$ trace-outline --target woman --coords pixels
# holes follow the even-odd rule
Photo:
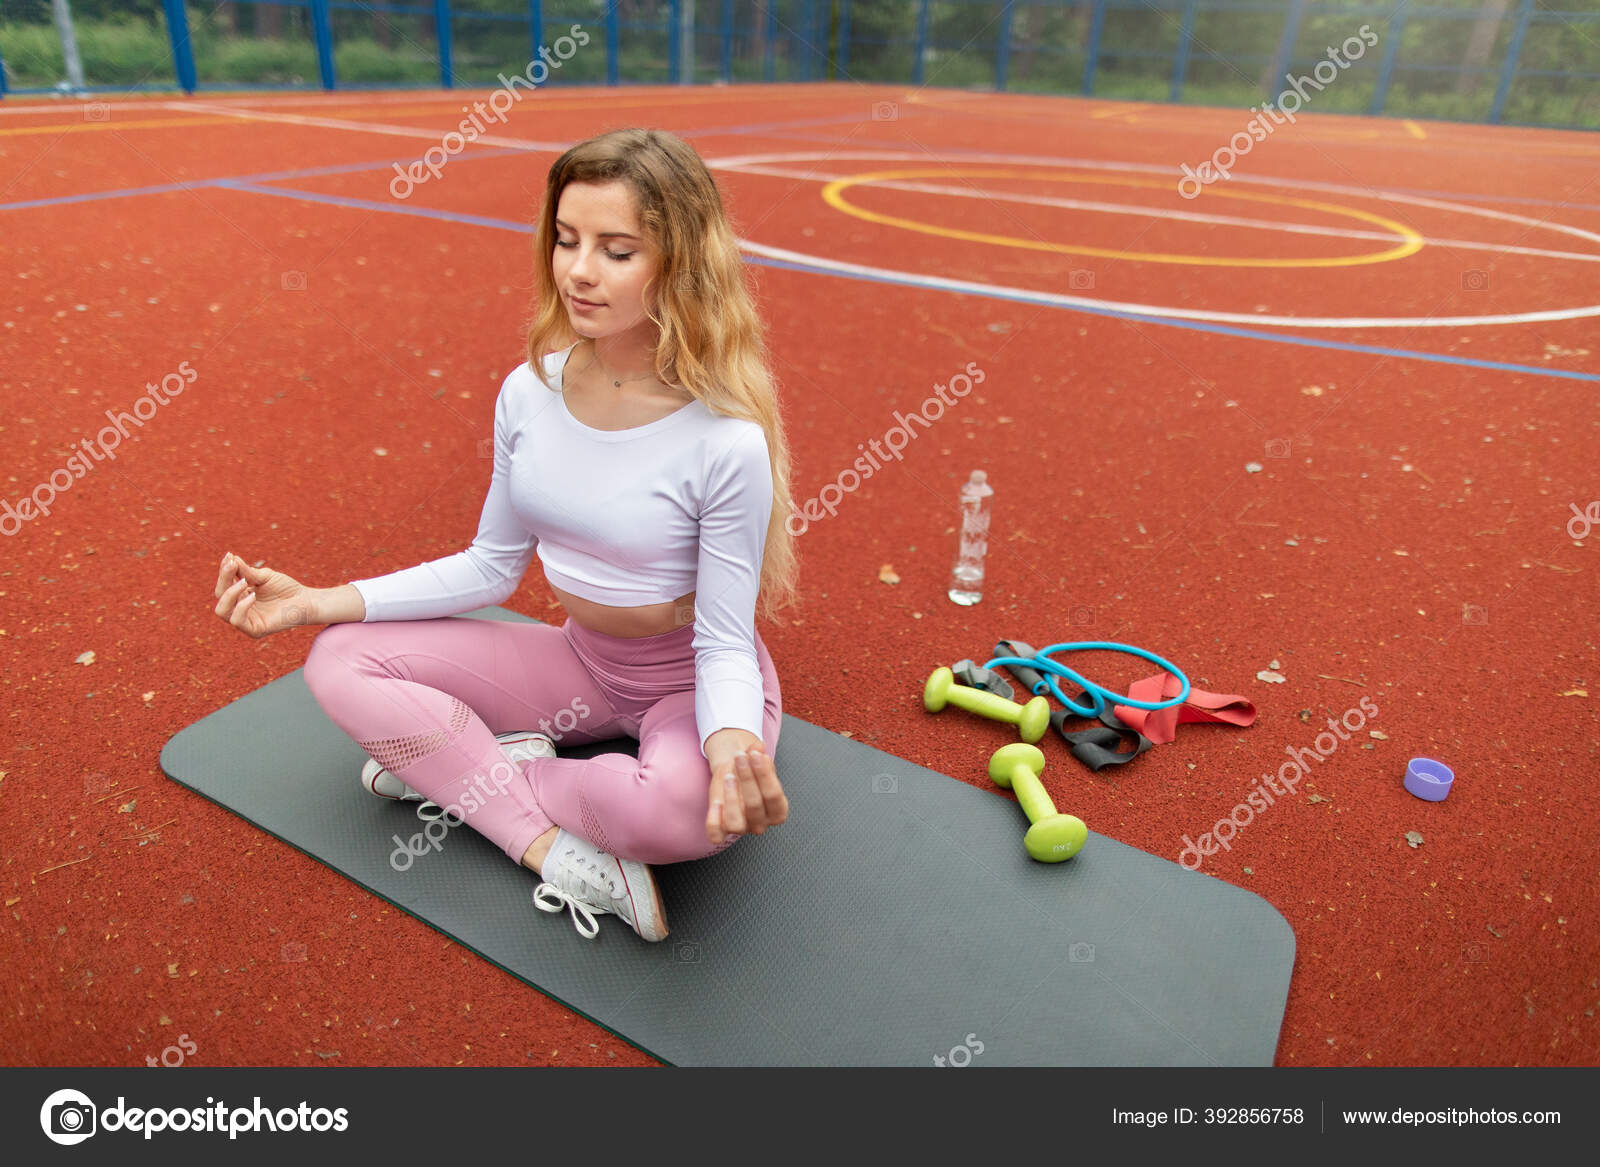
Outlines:
[[[216,614],[256,639],[296,624],[323,623],[304,666],[306,682],[326,714],[370,754],[362,782],[374,795],[436,802],[543,877],[532,898],[546,912],[570,907],[580,934],[596,935],[595,913],[616,913],[649,942],[668,934],[664,907],[648,864],[699,859],[786,820],[788,808],[772,762],[782,714],[778,677],[754,625],[757,603],[768,618],[795,598],[788,450],[742,261],[711,173],[684,140],[663,131],[626,129],[569,148],[550,169],[535,242],[539,301],[527,342],[530,359],[506,377],[496,401],[493,474],[476,537],[467,551],[333,589],[308,589],[284,574],[226,554],[216,588]],[[442,618],[509,599],[536,553],[569,618],[563,626]],[[557,758],[553,740],[580,743],[635,736],[640,756],[609,752],[586,760]]]

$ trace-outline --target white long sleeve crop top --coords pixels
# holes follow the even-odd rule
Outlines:
[[[613,431],[593,429],[575,418],[560,391],[551,393],[525,362],[506,376],[496,401],[492,477],[475,539],[465,551],[373,578],[351,581],[365,600],[365,621],[432,619],[501,603],[512,595],[536,552],[552,586],[613,607],[649,605],[695,591],[696,716],[702,751],[710,734],[731,726],[762,736],[764,695],[755,647],[754,612],[774,492],[765,434],[755,422],[714,413],[698,399],[647,425]],[[544,357],[545,376],[559,390],[570,348]]]

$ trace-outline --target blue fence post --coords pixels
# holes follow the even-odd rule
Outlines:
[[[530,40],[529,68],[533,62],[539,59],[539,51],[543,44],[542,11],[542,0],[529,0]]]
[[[995,88],[997,92],[1006,90],[1014,0],[1004,0],[999,37],[997,44],[995,82]]]
[[[1176,103],[1180,102],[1189,58],[1198,0],[1185,0],[1181,24],[1180,35],[1169,94],[1169,101]]]
[[[850,0],[841,0],[841,6],[839,40],[838,76],[843,77],[848,76],[848,54],[850,39]]]
[[[722,0],[721,29],[721,55],[720,74],[724,83],[731,83],[731,70],[733,27],[733,0]]]
[[[776,0],[765,0],[767,13],[766,28],[766,39],[764,57],[764,79],[769,82],[775,81],[775,63],[777,36],[777,19]]]
[[[441,86],[446,89],[453,88],[453,56],[451,22],[451,10],[449,0],[434,0],[434,19],[440,66]]]
[[[607,80],[608,86],[617,86],[619,77],[619,17],[618,0],[607,0],[606,9]]]
[[[680,0],[670,0],[668,7],[668,18],[670,22],[669,35],[669,83],[676,85],[682,83],[680,64],[680,27],[681,19]]]
[[[1274,79],[1270,84],[1274,87],[1268,91],[1274,98],[1282,91],[1276,78],[1280,75],[1286,75],[1292,62],[1294,46],[1297,40],[1303,20],[1306,0],[1292,0],[1289,14],[1275,54],[1270,72]]]
[[[918,85],[923,84],[924,64],[924,56],[926,51],[927,33],[929,17],[930,0],[920,0],[918,13],[912,83]]]
[[[178,83],[185,93],[195,92],[197,81],[186,11],[182,0],[164,0],[164,9]]]
[[[1533,5],[1532,0],[1522,0],[1517,23],[1510,42],[1488,120],[1492,124],[1498,124],[1501,120],[1505,104],[1518,67],[1521,46],[1532,12]]]
[[[801,11],[799,19],[801,29],[798,35],[801,42],[800,61],[800,80],[811,80],[813,73],[813,60],[815,51],[814,28],[814,0],[801,0]]]
[[[1105,0],[1095,0],[1092,15],[1089,42],[1086,53],[1082,91],[1086,95],[1092,95],[1094,91],[1095,78],[1104,21]]]
[[[318,58],[320,77],[322,86],[326,91],[336,89],[336,80],[331,29],[328,4],[329,0],[310,0],[310,6],[315,46]]]
[[[1386,33],[1386,40],[1373,98],[1368,111],[1370,116],[1377,116],[1383,111],[1391,81],[1394,64],[1408,15],[1409,0],[1401,0],[1389,23]]]

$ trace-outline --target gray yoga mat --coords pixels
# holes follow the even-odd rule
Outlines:
[[[1015,802],[785,715],[775,761],[792,809],[787,823],[710,859],[656,867],[672,933],[660,944],[645,943],[615,916],[600,916],[597,939],[580,937],[568,914],[543,914],[530,901],[537,878],[464,824],[396,871],[396,842],[424,830],[412,804],[375,799],[357,781],[366,754],[321,712],[297,670],[203,718],[168,741],[159,760],[164,773],[325,864],[667,1064],[733,1066],[1003,1066],[1272,1065],[1294,960],[1293,932],[1273,906],[1249,892],[1092,832],[1081,854],[1061,865],[1035,863],[1022,848],[1026,820]],[[638,750],[625,739],[559,750],[564,757]],[[458,618],[529,619],[496,606]],[[1073,765],[1063,751],[1046,749],[1052,764]]]

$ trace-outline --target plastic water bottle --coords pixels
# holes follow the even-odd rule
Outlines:
[[[964,606],[973,605],[981,601],[984,577],[984,565],[990,521],[990,497],[995,491],[986,484],[986,472],[975,469],[960,493],[961,515],[959,554],[952,570],[948,595],[951,601]]]

